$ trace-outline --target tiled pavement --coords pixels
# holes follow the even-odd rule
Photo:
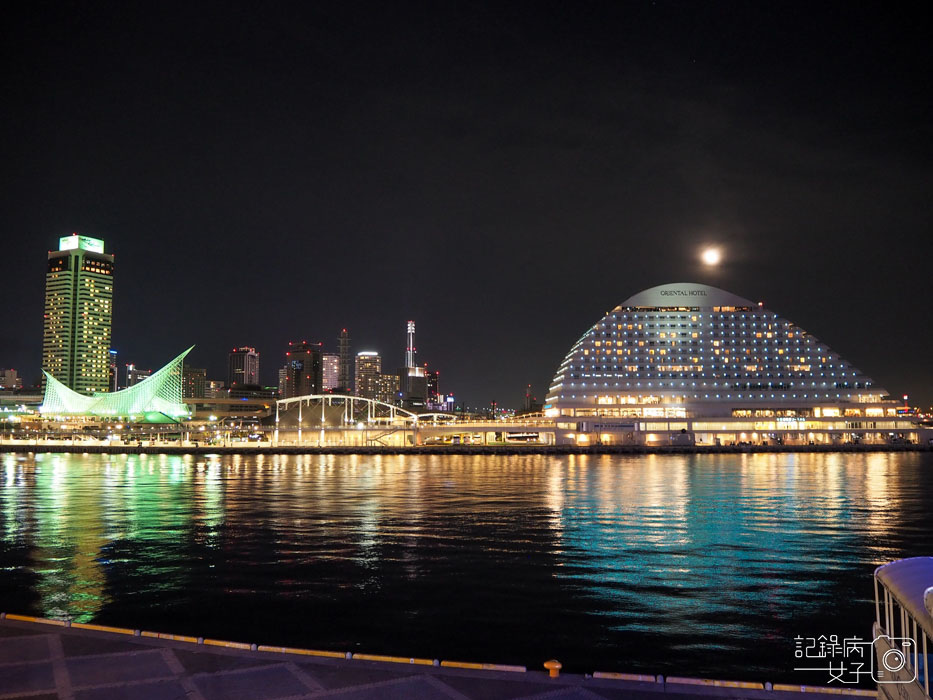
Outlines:
[[[292,700],[333,697],[348,700],[435,698],[446,700],[501,700],[522,698],[546,700],[703,700],[702,696],[780,700],[813,699],[812,694],[630,682],[563,674],[559,679],[549,679],[544,672],[515,673],[494,671],[480,671],[300,656],[219,648],[165,640],[131,637],[0,619],[0,700],[20,699],[41,700]]]

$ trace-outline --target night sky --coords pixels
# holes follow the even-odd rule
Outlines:
[[[28,383],[39,373],[46,252],[71,231],[102,238],[116,257],[113,340],[121,361],[156,368],[193,343],[192,363],[222,380],[230,347],[251,344],[262,353],[263,382],[274,383],[288,340],[320,340],[333,352],[341,327],[350,328],[354,351],[379,350],[388,370],[403,364],[405,321],[417,321],[419,360],[441,371],[441,388],[469,404],[519,405],[527,382],[540,397],[571,344],[607,311],[642,288],[679,280],[711,283],[760,302],[817,336],[892,392],[928,407],[933,401],[933,114],[928,24],[902,5],[850,3],[660,2],[410,3],[25,3],[5,6],[2,24],[2,209],[4,264],[0,366],[17,368]],[[727,263],[713,274],[699,268],[698,251],[706,243],[721,244]]]

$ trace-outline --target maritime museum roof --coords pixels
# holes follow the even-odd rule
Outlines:
[[[44,414],[59,415],[79,415],[105,417],[131,417],[150,422],[167,422],[186,416],[190,413],[183,402],[182,383],[183,360],[194,346],[179,355],[161,369],[135,385],[116,392],[84,395],[74,391],[44,371],[46,383],[44,399],[39,411]]]

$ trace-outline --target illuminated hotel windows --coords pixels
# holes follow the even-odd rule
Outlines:
[[[109,386],[109,355],[112,311],[112,291],[113,255],[105,254],[103,241],[76,234],[59,239],[59,251],[50,251],[48,255],[43,338],[43,369],[70,388],[84,394],[107,391]]]
[[[799,410],[827,399],[844,406],[824,416],[866,415],[861,405],[880,402],[886,391],[874,386],[874,382],[800,328],[759,305],[716,288],[694,284],[674,284],[652,288],[629,298],[597,323],[575,344],[559,367],[546,400],[546,409],[570,415],[589,407],[611,403],[605,396],[614,396],[619,403],[628,403],[622,398],[648,385],[657,392],[659,404],[673,403],[688,386],[692,391],[686,408],[690,415],[732,415],[735,404],[753,406],[763,404],[796,404]],[[574,394],[584,379],[605,390],[603,394]],[[667,297],[685,296],[702,305],[686,307],[665,304]]]

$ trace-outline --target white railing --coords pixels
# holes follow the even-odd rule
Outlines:
[[[929,621],[918,622],[915,616],[900,603],[888,588],[876,575],[874,579],[876,616],[876,634],[888,637],[884,642],[900,652],[904,660],[906,676],[915,676],[915,682],[928,698],[930,697],[930,653],[933,649],[931,642],[933,630]],[[872,649],[879,664],[885,664],[878,653],[877,649]],[[929,596],[933,586],[925,592]],[[904,681],[891,681],[900,684]]]

